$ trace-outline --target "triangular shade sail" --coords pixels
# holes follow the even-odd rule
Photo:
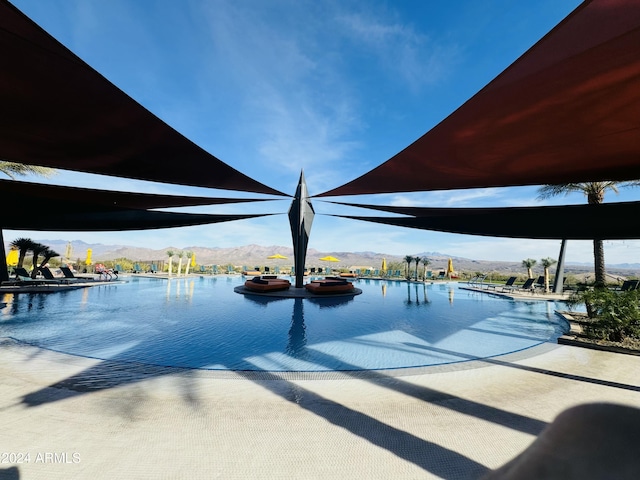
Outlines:
[[[94,206],[141,209],[180,207],[266,201],[265,199],[242,199],[152,194],[71,187],[5,180],[0,180],[0,203],[8,208],[15,203],[42,205],[47,211],[50,201],[59,202],[68,202],[69,204],[63,207],[68,210],[87,205],[89,211]]]
[[[120,231],[143,230],[201,225],[253,218],[263,216],[263,214],[222,215],[180,213],[127,209],[122,209],[107,211],[81,212],[67,211],[60,213],[47,210],[47,213],[35,211],[32,206],[28,215],[25,209],[13,208],[3,213],[1,223],[3,229],[45,231]]]
[[[2,107],[0,118],[0,159],[10,161],[91,173],[178,184],[279,195],[283,194],[246,176],[202,149],[173,129],[124,93],[5,0],[0,0],[0,48],[2,63],[0,74],[0,103]]]
[[[441,208],[389,207],[370,205],[346,204],[361,207],[414,216],[410,217],[375,217],[334,215],[339,217],[397,226],[453,233],[488,236],[518,238],[584,240],[603,239],[613,240],[640,239],[640,225],[636,220],[640,215],[640,202],[622,202],[593,205],[588,204],[580,205],[528,207],[480,208]]]
[[[640,30],[640,3],[636,0],[587,0],[563,21],[501,74],[452,114],[414,143],[375,169],[346,184],[316,196],[329,196],[501,186],[556,184],[608,180],[640,179]]]

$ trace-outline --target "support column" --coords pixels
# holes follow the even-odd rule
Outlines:
[[[299,183],[288,214],[290,222],[293,244],[295,276],[295,287],[300,288],[304,286],[304,274],[306,259],[307,248],[312,224],[315,213],[309,198],[306,184],[302,170],[301,173]]]
[[[2,229],[0,229],[0,247],[1,253],[0,251],[1,256],[0,261],[0,281],[9,281],[8,267],[6,261],[6,254],[3,235]]]
[[[566,244],[566,239],[562,239],[561,245],[554,283],[553,288],[553,292],[557,294],[563,293],[564,279],[564,267]]]

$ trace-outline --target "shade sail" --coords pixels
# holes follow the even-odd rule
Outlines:
[[[283,194],[241,173],[199,147],[155,116],[119,89],[5,0],[0,0],[0,50],[2,54],[2,67],[0,71],[0,103],[2,107],[0,118],[0,159],[10,161],[91,173],[178,184],[279,195]]]
[[[515,62],[457,110],[415,142],[373,170],[350,182],[316,196],[327,196],[487,187],[570,183],[607,180],[628,180],[640,178],[640,35],[640,3],[636,0],[587,0]]]
[[[228,198],[150,194],[71,187],[7,180],[0,180],[0,202],[4,205],[10,205],[14,203],[39,203],[44,206],[48,206],[50,201],[68,203],[64,208],[73,210],[78,204],[90,204],[103,207],[108,206],[127,208],[148,209],[237,203],[267,201],[263,199],[238,199]],[[89,210],[93,207],[89,205]]]
[[[45,231],[121,231],[144,230],[201,225],[231,221],[259,217],[265,214],[220,215],[179,213],[129,209],[122,209],[106,211],[52,213],[48,209],[46,214],[39,210],[35,212],[32,205],[29,214],[24,209],[13,209],[2,214],[1,225],[3,229]]]
[[[410,217],[378,217],[334,215],[339,217],[397,226],[453,233],[488,236],[518,238],[584,240],[601,239],[617,240],[640,239],[640,225],[636,220],[640,214],[640,202],[621,202],[596,205],[581,205],[526,207],[482,208],[435,208],[366,206],[384,211],[415,215]]]

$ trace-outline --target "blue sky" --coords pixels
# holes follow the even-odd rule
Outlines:
[[[388,159],[436,125],[503,70],[582,2],[575,0],[539,0],[532,2],[505,0],[393,1],[355,0],[12,0],[13,4],[139,103],[191,140],[236,169],[276,189],[293,194],[302,168],[312,196],[356,178]],[[310,247],[323,251],[371,251],[401,255],[435,251],[452,255],[485,260],[519,261],[525,258],[558,257],[560,242],[482,237],[422,231],[349,220],[323,215],[333,213],[376,215],[372,211],[339,208],[316,199]],[[272,217],[198,227],[119,233],[19,232],[5,231],[5,241],[20,236],[146,246],[153,248],[222,247],[252,244],[291,246],[287,216],[289,200],[279,200],[257,205],[198,207],[181,211],[216,213],[283,213]],[[536,200],[536,186],[345,197],[345,201],[445,207],[536,205],[585,202],[578,194],[542,202]],[[67,185],[153,193],[242,196],[231,192],[168,185],[62,171],[49,182]],[[639,242],[606,242],[607,263],[638,262]],[[568,242],[567,261],[592,262],[591,242]],[[638,200],[640,189],[630,189],[606,196],[608,201]]]

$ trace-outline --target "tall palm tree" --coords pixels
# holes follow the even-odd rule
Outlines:
[[[43,252],[49,248],[44,245],[34,242],[31,248],[31,251],[33,255],[32,266],[31,278],[35,279],[37,275],[38,271],[38,258],[42,252]]]
[[[193,252],[189,251],[188,250],[185,254],[187,258],[187,260],[185,270],[185,275],[186,277],[189,273],[189,269],[191,262],[191,260],[193,256]]]
[[[556,263],[557,263],[557,261],[548,257],[546,258],[541,259],[541,263],[544,268],[544,270],[545,293],[546,293],[550,291],[549,286],[549,268]]]
[[[172,257],[173,257],[175,253],[173,250],[169,250],[166,252],[169,258],[168,271],[168,275],[171,276],[172,272]]]
[[[184,254],[184,252],[183,251],[179,251],[177,255],[179,258],[179,260],[177,274],[178,278],[181,274],[182,262]]]
[[[547,199],[555,196],[564,195],[575,192],[583,193],[587,198],[588,204],[600,204],[604,202],[605,193],[609,190],[618,194],[618,188],[636,186],[640,186],[640,181],[617,182],[611,181],[603,182],[573,183],[555,185],[544,185],[538,189],[538,199]],[[604,246],[603,239],[593,239],[594,253],[595,285],[601,287],[605,285],[605,279],[606,273],[604,255]]]
[[[410,279],[410,275],[409,270],[410,270],[410,266],[414,259],[413,256],[409,255],[404,256],[404,260],[407,264],[406,271],[406,278],[409,279]]]
[[[423,279],[427,280],[426,279],[426,271],[428,264],[429,266],[431,262],[426,256],[422,258],[423,268]]]
[[[31,174],[33,174],[45,177],[50,177],[58,173],[55,169],[39,166],[23,164],[5,161],[0,161],[0,172],[8,176],[12,179],[14,179],[18,176],[25,176]]]
[[[528,258],[522,261],[522,265],[526,268],[527,268],[528,276],[529,279],[533,278],[532,268],[536,265],[537,261],[534,259]]]
[[[18,263],[17,264],[17,268],[23,267],[24,260],[27,254],[35,243],[34,241],[28,238],[21,237],[16,239],[11,242],[10,246],[14,248],[18,249],[19,253]]]
[[[419,264],[422,260],[422,257],[418,256],[417,255],[414,259],[414,260],[416,264],[415,274],[415,278],[416,282],[418,280],[418,276]]]

